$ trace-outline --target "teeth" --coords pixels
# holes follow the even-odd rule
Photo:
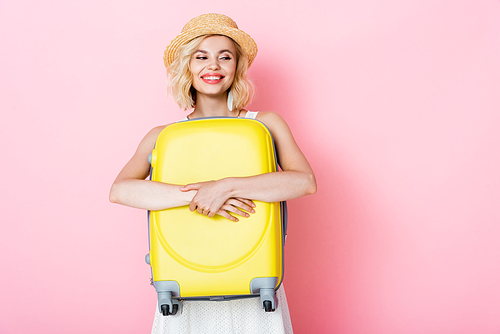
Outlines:
[[[206,76],[204,77],[203,78],[203,79],[208,80],[219,80],[222,78],[218,76]]]

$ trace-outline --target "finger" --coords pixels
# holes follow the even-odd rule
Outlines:
[[[234,222],[238,222],[239,220],[235,217],[231,215],[226,211],[221,209],[216,213],[221,216]]]
[[[185,192],[192,190],[199,190],[200,186],[201,186],[200,183],[195,183],[193,184],[188,184],[184,186],[179,189],[180,191]]]
[[[201,214],[205,216],[209,216],[211,211],[209,208],[200,208],[201,212]]]
[[[233,199],[235,198],[228,200],[226,203],[231,205],[242,209],[247,211],[251,213],[255,213],[255,211],[251,206],[246,203],[239,200],[240,199]]]
[[[224,205],[222,208],[223,210],[232,212],[246,218],[250,217],[250,214],[239,209],[239,208],[232,205]]]
[[[236,199],[243,202],[252,207],[256,207],[256,205],[253,201],[249,199],[236,197],[235,199]]]
[[[196,210],[197,210],[197,205],[195,203],[191,202],[189,206],[189,210],[192,212]]]
[[[226,201],[225,199],[216,199],[218,200],[214,200],[210,203],[207,203],[204,210],[204,215],[206,215],[209,217],[213,217],[219,211]]]

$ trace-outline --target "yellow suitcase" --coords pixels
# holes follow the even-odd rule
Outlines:
[[[275,291],[281,283],[283,275],[283,249],[286,232],[286,203],[270,203],[255,201],[255,213],[248,218],[239,218],[239,222],[233,222],[217,215],[212,218],[189,211],[188,206],[149,212],[149,231],[150,251],[146,258],[152,269],[152,280],[158,295],[158,306],[163,315],[176,314],[182,300],[213,300],[217,301],[260,296],[261,304],[266,312],[273,311],[277,305]],[[272,135],[262,122],[253,119],[220,117],[197,119],[175,123],[166,127],[159,135],[154,150],[150,156],[151,170],[151,180],[180,185],[229,177],[242,177],[277,171],[276,155]]]

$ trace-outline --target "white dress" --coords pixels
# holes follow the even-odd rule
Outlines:
[[[277,291],[278,306],[274,312],[265,312],[261,307],[260,302],[260,298],[252,298],[227,301],[183,301],[182,306],[178,313],[174,316],[163,316],[159,311],[157,306],[155,306],[156,311],[151,334],[260,334],[264,333],[289,334],[293,333],[287,302],[283,285]],[[255,119],[258,112],[249,112],[243,117]]]

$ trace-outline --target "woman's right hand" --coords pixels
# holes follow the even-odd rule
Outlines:
[[[229,213],[237,214],[242,217],[246,218],[250,217],[250,213],[255,213],[254,206],[255,208],[255,203],[249,199],[239,198],[229,198],[223,205],[217,213],[219,215],[232,221],[237,222],[240,220]]]

